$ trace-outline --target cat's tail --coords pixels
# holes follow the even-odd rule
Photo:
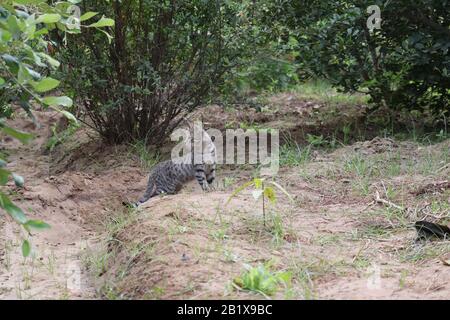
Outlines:
[[[125,202],[125,201],[121,203],[126,207],[131,208],[136,208],[143,203],[149,200],[149,199],[157,194],[156,191],[156,184],[153,183],[148,185],[146,190],[143,196],[136,202],[131,202],[129,201]]]

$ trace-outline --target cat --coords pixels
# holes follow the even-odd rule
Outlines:
[[[186,143],[186,154],[182,157],[161,162],[154,167],[149,175],[146,191],[142,197],[135,203],[131,206],[136,207],[147,201],[153,197],[162,194],[174,194],[178,192],[184,184],[194,179],[196,179],[199,184],[204,191],[210,190],[211,186],[215,179],[216,161],[216,150],[213,139],[200,127],[196,126],[193,130],[199,130],[194,133],[191,126],[189,138]],[[198,147],[201,147],[199,152]]]

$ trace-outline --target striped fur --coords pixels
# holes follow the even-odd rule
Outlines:
[[[193,151],[185,157],[183,162],[176,162],[169,160],[160,163],[155,166],[150,173],[145,193],[136,204],[137,206],[147,201],[153,197],[162,194],[174,194],[179,191],[184,184],[195,178],[204,191],[208,191],[215,178],[216,160],[214,143],[207,133],[203,130],[202,144],[202,154],[200,155],[201,163],[197,164],[194,163]]]

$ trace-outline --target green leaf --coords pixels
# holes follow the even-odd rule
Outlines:
[[[32,23],[33,24],[28,24],[27,22],[26,28],[24,32],[26,34],[26,38],[30,39],[34,39],[34,37],[36,30],[36,24]],[[34,16],[30,16],[30,18],[32,17]],[[31,19],[26,19],[29,20]]]
[[[0,185],[6,185],[8,181],[9,177],[11,173],[11,172],[0,167]]]
[[[22,64],[20,64],[18,73],[17,80],[19,84],[24,84],[29,80],[31,80],[31,76],[28,68],[26,67]]]
[[[76,123],[77,123],[77,120],[73,114],[65,110],[57,110],[60,112],[70,121]]]
[[[21,224],[22,224],[26,223],[27,219],[25,215],[21,209],[14,205],[11,201],[5,194],[1,193],[0,194],[0,207],[4,209],[12,218]]]
[[[265,187],[264,192],[265,197],[267,197],[271,203],[275,203],[276,201],[276,196],[274,191],[273,188],[269,187]]]
[[[19,131],[7,126],[3,125],[0,122],[0,129],[1,129],[7,134],[19,140],[23,143],[25,144],[29,142],[33,137],[33,135],[31,134]]]
[[[103,17],[98,21],[88,26],[89,27],[97,27],[95,28],[107,27],[114,26],[115,23],[113,19]]]
[[[97,29],[99,30],[106,35],[107,39],[108,39],[108,43],[111,44],[112,42],[113,37],[108,33],[105,31],[101,29]]]
[[[9,31],[1,29],[0,32],[0,38],[3,42],[7,42],[11,40],[12,39],[12,35]]]
[[[73,103],[72,99],[66,96],[56,97],[51,96],[43,98],[43,103],[49,106],[58,106],[71,107]]]
[[[31,228],[40,230],[45,229],[49,229],[50,227],[50,225],[41,220],[29,220],[23,225]]]
[[[12,63],[16,64],[19,64],[19,61],[17,57],[7,54],[3,54],[2,57],[7,63],[14,64]]]
[[[27,220],[26,216],[25,215],[21,209],[13,204],[9,204],[4,207],[4,208],[13,219],[22,224],[26,222]]]
[[[80,17],[80,21],[84,21],[88,20],[93,17],[97,15],[99,13],[97,12],[88,12],[84,14]]]
[[[60,62],[48,55],[44,53],[41,52],[37,54],[48,61],[47,62],[51,65],[51,66],[56,68],[60,66]]]
[[[241,191],[250,186],[254,184],[253,181],[250,181],[248,182],[234,190],[232,194],[230,196],[225,204],[226,206],[231,200],[231,199],[241,192]]]
[[[262,185],[264,180],[259,178],[256,178],[252,181],[254,181],[255,188],[258,189],[262,189]]]
[[[23,187],[24,183],[24,178],[21,176],[13,173],[12,175],[16,186],[19,187]]]
[[[27,69],[26,67],[28,73],[31,75],[34,80],[36,80],[36,81],[41,79],[41,74],[40,74],[37,72],[27,67]]]
[[[29,242],[28,240],[24,240],[22,244],[22,253],[24,257],[28,257],[31,251],[31,247]]]
[[[40,16],[36,19],[37,24],[38,23],[45,23],[47,24],[54,23],[58,22],[61,18],[61,15],[57,14],[44,14]]]
[[[270,183],[276,187],[282,192],[286,195],[291,202],[295,202],[294,201],[292,197],[282,186],[277,183],[273,181],[270,181]]]
[[[44,78],[44,79],[36,83],[32,83],[33,86],[35,90],[36,91],[41,93],[44,92],[51,90],[55,88],[59,85],[60,81],[57,80],[49,77],[48,78]]]
[[[34,36],[36,37],[48,34],[49,32],[47,28],[43,28],[39,29],[39,30],[35,32]]]
[[[10,32],[15,36],[19,36],[21,31],[19,25],[19,21],[16,16],[12,15],[10,15],[7,19],[7,26]]]

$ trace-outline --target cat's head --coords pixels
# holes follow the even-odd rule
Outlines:
[[[175,130],[172,134],[171,137],[173,141],[180,141],[172,150],[172,161],[184,163],[205,164],[216,164],[216,147],[212,138],[204,129],[201,122],[197,122],[195,123],[188,123],[188,128],[183,128]]]

